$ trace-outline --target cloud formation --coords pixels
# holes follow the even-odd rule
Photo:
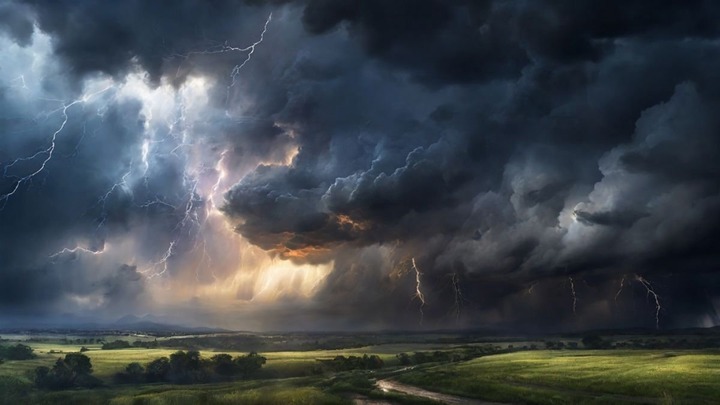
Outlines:
[[[228,327],[290,328],[483,327],[522,330],[561,330],[621,326],[675,327],[716,324],[720,172],[717,109],[720,100],[718,7],[708,2],[607,2],[437,1],[189,1],[169,6],[146,2],[41,2],[17,0],[0,6],[0,103],[2,111],[0,247],[0,306],[43,315],[55,307],[102,316],[122,314],[124,302],[135,302],[132,312],[179,313],[204,319],[211,313]],[[660,321],[655,320],[655,300],[645,300],[648,285],[661,296]],[[418,278],[426,300],[421,326],[416,294]],[[49,155],[45,168],[26,180]]]

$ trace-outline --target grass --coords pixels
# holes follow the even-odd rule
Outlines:
[[[720,351],[614,350],[599,351],[577,350],[545,351],[529,351],[487,356],[460,363],[420,366],[408,372],[393,375],[392,366],[398,366],[397,353],[423,350],[454,349],[455,345],[394,344],[338,350],[294,351],[261,353],[269,359],[259,380],[183,386],[160,384],[121,386],[112,384],[112,376],[131,362],[146,363],[156,358],[171,355],[176,349],[153,349],[135,348],[116,350],[100,350],[99,345],[85,345],[92,350],[85,353],[91,358],[95,375],[106,382],[106,387],[92,390],[75,390],[49,393],[36,390],[31,383],[31,370],[40,365],[51,366],[58,357],[79,350],[81,346],[32,342],[38,358],[24,361],[8,361],[0,365],[0,404],[34,403],[141,404],[182,404],[186,403],[215,404],[243,403],[254,404],[334,404],[349,403],[346,392],[354,392],[375,399],[390,399],[398,403],[416,403],[418,399],[395,393],[381,393],[368,380],[387,375],[402,382],[435,391],[502,402],[541,404],[610,404],[635,402],[650,403],[717,403],[720,393]],[[378,372],[350,372],[327,376],[316,375],[319,359],[331,359],[339,355],[358,356],[377,353],[390,367]],[[226,352],[234,356],[246,353],[218,350],[200,352],[206,359],[219,352]]]
[[[437,391],[458,395],[501,401],[517,401],[540,404],[615,403],[641,401],[679,403],[716,403],[720,395],[720,352],[680,351],[670,353],[666,351],[632,350],[617,351],[532,351],[489,356],[462,363],[432,367],[411,372],[398,377],[399,381]]]
[[[261,353],[268,359],[267,363],[263,368],[264,375],[271,377],[292,377],[313,375],[313,368],[318,367],[317,359],[331,359],[339,355],[353,355],[360,356],[373,352],[366,348],[339,350],[297,351]],[[86,345],[91,350],[83,353],[90,357],[93,367],[93,375],[109,383],[114,374],[124,369],[126,365],[132,362],[147,363],[159,357],[166,357],[178,350],[161,348],[154,349],[134,348],[111,350],[101,350],[99,345]],[[29,382],[28,376],[37,366],[51,366],[59,358],[70,352],[80,351],[81,345],[71,345],[40,343],[28,343],[35,351],[37,359],[21,361],[10,361],[0,364],[0,376],[14,376]],[[203,357],[208,358],[221,352],[230,354],[234,356],[248,354],[244,352],[224,351],[206,351],[199,351]],[[397,361],[394,354],[385,353],[379,355],[387,364],[391,365]]]
[[[54,392],[46,392],[36,391],[26,392],[22,396],[2,390],[2,378],[0,378],[0,404],[32,403],[37,404],[111,404],[115,405],[132,404],[214,404],[315,404],[328,405],[349,403],[341,396],[326,392],[313,386],[314,381],[292,379],[282,380],[237,382],[231,383],[178,386],[166,385],[120,386],[89,390],[74,390]]]
[[[168,356],[178,349],[155,349],[133,348],[114,350],[101,350],[99,345],[84,345],[91,350],[84,353],[92,359],[93,375],[105,381],[107,387],[93,390],[74,390],[58,392],[44,392],[34,389],[31,380],[33,370],[39,366],[50,366],[65,354],[79,351],[82,345],[68,345],[60,343],[42,343],[30,342],[30,346],[35,350],[36,359],[20,361],[7,361],[0,365],[0,404],[35,403],[66,404],[126,404],[232,404],[236,403],[259,404],[338,404],[350,402],[339,391],[318,388],[318,383],[325,377],[293,378],[288,377],[311,376],[319,364],[316,359],[331,359],[339,355],[361,355],[373,352],[366,348],[343,350],[294,351],[262,353],[268,359],[261,376],[272,380],[241,381],[229,383],[180,386],[162,385],[119,386],[112,383],[112,377],[129,363],[134,362],[146,363],[159,357]],[[200,351],[203,357],[208,358],[220,352],[236,355],[247,354],[242,352],[216,350],[218,351]],[[389,352],[379,355],[388,362],[397,361],[393,353]]]

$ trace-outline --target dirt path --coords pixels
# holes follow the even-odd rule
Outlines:
[[[408,385],[389,379],[378,380],[376,384],[382,391],[396,391],[410,395],[434,400],[445,404],[454,405],[504,405],[496,402],[491,402],[445,394],[435,392],[422,389],[414,386]]]

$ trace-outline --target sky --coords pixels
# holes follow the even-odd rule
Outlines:
[[[0,0],[0,323],[4,325],[72,325],[82,322],[109,323],[129,315],[170,323],[247,330],[483,329],[513,331],[564,331],[629,327],[666,328],[718,326],[720,293],[720,3],[706,1],[434,0],[184,0],[179,2],[74,0]]]

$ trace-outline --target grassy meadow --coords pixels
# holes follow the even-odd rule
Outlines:
[[[361,399],[384,404],[431,404],[437,402],[396,392],[384,392],[373,385],[377,379],[391,379],[410,385],[447,394],[507,403],[550,404],[611,404],[630,403],[685,404],[720,403],[720,350],[656,350],[638,349],[592,350],[525,350],[518,345],[508,350],[508,344],[493,343],[493,348],[507,353],[489,354],[466,361],[431,362],[409,366],[401,364],[396,354],[404,353],[445,351],[449,353],[458,353],[474,345],[406,343],[393,343],[347,349],[261,352],[268,361],[254,379],[201,384],[175,385],[165,383],[117,384],[112,377],[132,362],[147,363],[154,359],[172,354],[177,348],[136,348],[102,350],[99,344],[84,345],[89,350],[84,353],[91,359],[94,375],[103,381],[104,387],[50,392],[35,388],[32,381],[33,370],[39,366],[49,366],[67,353],[79,351],[82,345],[59,342],[23,342],[33,348],[36,359],[7,361],[0,364],[0,404],[34,403],[50,404],[348,404]],[[319,360],[330,360],[338,356],[359,356],[376,353],[386,364],[381,370],[360,370],[333,372],[321,368]],[[247,353],[217,349],[200,350],[202,357],[208,358],[220,352],[236,356]]]
[[[457,364],[443,365],[412,371],[396,378],[402,382],[445,393],[498,401],[545,404],[678,403],[720,403],[720,352],[712,351],[608,350],[541,350],[492,355]]]

